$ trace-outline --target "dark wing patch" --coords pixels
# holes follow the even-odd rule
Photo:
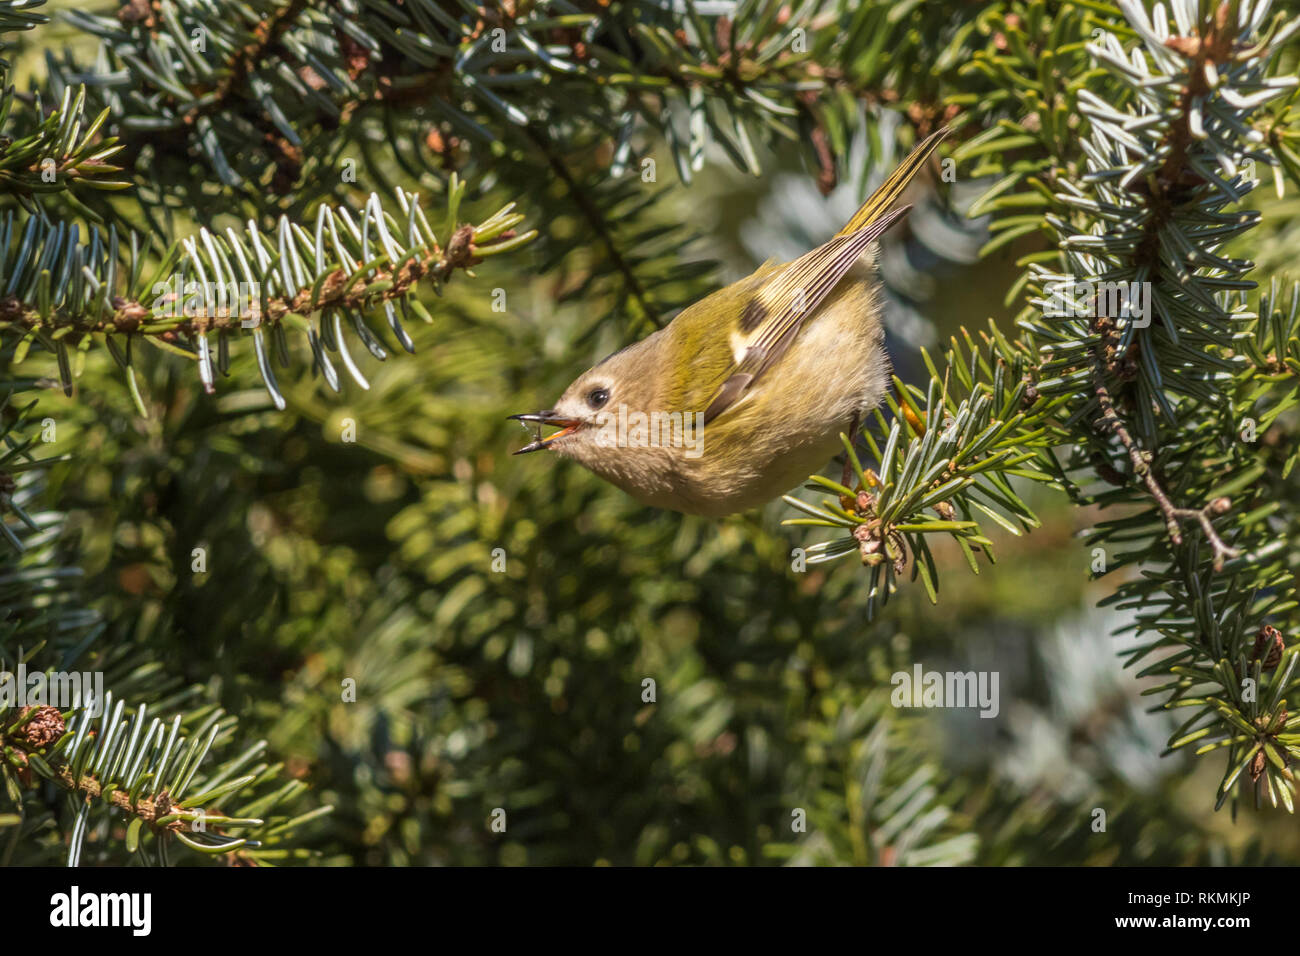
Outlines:
[[[767,307],[757,298],[752,298],[746,306],[741,317],[740,328],[742,332],[747,333],[751,332],[761,324],[768,314]]]

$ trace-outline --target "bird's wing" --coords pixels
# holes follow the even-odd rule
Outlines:
[[[887,213],[950,130],[945,127],[930,135],[917,146],[863,204],[836,237],[777,272],[758,289],[743,310],[736,351],[739,358],[706,407],[705,424],[734,405],[791,344],[806,317],[810,315],[865,250],[867,246],[909,210],[909,206]]]
[[[779,360],[798,334],[805,318],[812,314],[848,270],[858,261],[869,245],[911,208],[904,207],[887,214],[857,232],[837,236],[778,271],[755,292],[742,311],[740,326],[741,340],[737,349],[740,359],[731,369],[706,408],[704,419],[705,425],[735,404],[762,375]]]

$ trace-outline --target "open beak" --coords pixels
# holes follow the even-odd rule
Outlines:
[[[551,410],[534,413],[520,414],[508,416],[509,419],[537,425],[538,429],[538,438],[513,453],[517,455],[531,452],[546,448],[557,439],[573,433],[583,424],[580,420],[569,419],[558,417]],[[540,425],[560,426],[561,430],[551,435],[544,437],[540,436]]]

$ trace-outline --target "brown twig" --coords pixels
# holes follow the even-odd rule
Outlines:
[[[444,282],[458,269],[467,269],[481,261],[472,242],[474,227],[464,224],[453,234],[445,250],[435,248],[426,256],[407,263],[393,273],[377,270],[374,276],[349,288],[351,273],[342,269],[333,270],[321,284],[314,303],[310,287],[300,290],[292,297],[269,298],[267,311],[260,314],[260,321],[274,323],[290,313],[308,315],[313,312],[335,309],[350,311],[369,309],[382,301],[400,299],[421,279],[430,278]],[[0,326],[16,326],[29,329],[71,328],[75,333],[140,334],[153,335],[166,341],[175,341],[178,337],[225,329],[237,329],[251,316],[229,311],[188,314],[180,321],[170,323],[156,315],[147,304],[118,297],[112,300],[113,311],[92,321],[82,314],[54,311],[42,319],[40,311],[14,294],[0,299]],[[390,283],[377,292],[368,291],[372,283]],[[512,238],[513,232],[502,233],[501,239]]]
[[[0,733],[10,762],[19,766],[18,778],[27,786],[45,778],[32,776],[29,755],[50,756],[50,749],[65,733],[66,725],[62,714],[53,706],[26,706],[8,726],[0,727]],[[107,786],[89,772],[75,778],[71,766],[64,764],[54,769],[54,782],[74,794],[84,793],[87,801],[103,800],[153,825],[170,812],[171,806],[165,792],[155,799],[146,797],[132,799],[127,791]],[[180,829],[181,820],[167,824],[171,829]]]
[[[229,72],[217,85],[212,99],[185,112],[181,120],[188,125],[194,123],[199,117],[216,114],[224,109],[229,99],[236,95],[244,95],[247,90],[248,79],[254,69],[273,51],[277,49],[284,34],[295,25],[297,18],[308,6],[307,0],[292,0],[283,7],[279,8],[254,28],[252,39],[236,53],[229,64]]]
[[[1213,551],[1213,566],[1216,571],[1222,570],[1225,559],[1239,556],[1240,550],[1225,545],[1212,524],[1212,516],[1227,513],[1232,503],[1225,497],[1217,498],[1201,509],[1176,507],[1160,484],[1152,470],[1149,453],[1143,451],[1136,443],[1118,412],[1104,380],[1100,363],[1094,363],[1094,391],[1102,411],[1101,424],[1118,438],[1128,454],[1135,474],[1140,477],[1150,495],[1156,502],[1164,518],[1168,534],[1173,544],[1181,545],[1183,540],[1180,522],[1190,520],[1197,521]]]

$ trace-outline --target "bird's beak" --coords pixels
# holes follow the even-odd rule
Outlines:
[[[544,438],[540,436],[540,426],[538,430],[538,436],[535,440],[514,452],[515,455],[527,453],[546,448],[557,439],[573,433],[583,424],[580,420],[569,419],[556,416],[553,411],[543,411],[535,413],[519,414],[508,416],[509,419],[534,424],[538,426],[545,425],[560,426],[561,430]]]

